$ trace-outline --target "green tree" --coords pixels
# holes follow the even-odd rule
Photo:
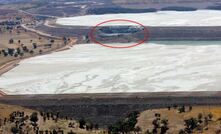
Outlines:
[[[53,43],[55,42],[54,39],[51,39],[50,42]]]
[[[192,106],[189,106],[189,111],[192,111]]]
[[[19,133],[19,129],[17,127],[13,127],[12,126],[11,131],[13,134],[18,134]]]
[[[211,121],[213,117],[213,115],[214,114],[210,113],[208,115],[209,120]]]
[[[99,129],[99,125],[97,124],[94,125],[95,130],[98,130]]]
[[[186,130],[181,129],[179,132],[179,134],[188,134],[184,131]]]
[[[34,53],[33,49],[32,51],[31,49],[30,54],[32,54],[33,56]]]
[[[204,117],[204,121],[205,125],[208,125],[209,121],[208,117]]]
[[[168,125],[168,123],[169,125],[168,120],[164,119],[162,120],[161,121],[161,125],[162,123],[161,130],[161,134],[166,134],[167,130],[169,129]]]
[[[185,106],[182,106],[178,108],[179,113],[181,113],[185,112]]]
[[[69,134],[77,134],[71,130],[71,131],[67,133]]]
[[[86,120],[85,122],[84,118],[81,118],[79,121],[79,128],[84,129],[85,123],[86,125]]]
[[[38,48],[37,47],[37,43],[34,43],[32,44],[34,49]]]
[[[34,125],[35,127],[38,120],[38,113],[37,112],[33,112],[30,117],[30,121],[34,123]]]
[[[126,134],[126,133],[133,132],[135,130],[135,126],[137,123],[137,119],[139,112],[132,112],[130,113],[129,113],[127,117],[126,118],[126,119],[119,121],[116,123],[115,123],[108,127],[108,133],[111,134],[117,134],[121,133]]]
[[[93,124],[90,122],[88,122],[84,125],[86,126],[86,130],[92,130],[93,128]]]
[[[16,50],[12,48],[8,48],[8,54],[12,56],[14,55],[15,51]]]
[[[9,44],[13,44],[14,42],[13,38],[12,40],[11,38],[9,41]]]
[[[137,134],[141,132],[141,128],[138,126],[134,128],[134,133]]]
[[[39,54],[42,54],[43,50],[39,50]]]
[[[148,128],[145,133],[146,134],[152,134]]]
[[[198,122],[196,118],[189,118],[191,119],[184,120],[186,128],[186,130],[189,134],[190,133],[196,128],[197,128],[198,124]]]
[[[202,119],[203,117],[202,113],[199,113],[198,116],[198,122],[201,123],[202,123]]]

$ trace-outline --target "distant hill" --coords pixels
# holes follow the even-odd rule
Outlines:
[[[0,0],[0,4],[7,4],[12,3],[23,2],[27,2],[31,0]]]
[[[0,4],[8,4],[15,3],[28,2],[36,2],[47,1],[51,1],[49,0],[0,0]],[[56,0],[54,1],[58,1],[60,0]]]
[[[115,3],[119,3],[128,4],[169,4],[182,3],[180,4],[185,3],[195,3],[210,2],[220,2],[220,0],[138,0],[140,1],[134,0],[111,0]]]
[[[138,0],[112,0],[113,3],[119,6],[129,8],[143,8],[141,9],[148,8],[155,8],[159,9],[167,7],[176,6],[185,7],[189,7],[203,9],[208,7],[209,6],[213,6],[221,4],[221,1],[219,0]]]

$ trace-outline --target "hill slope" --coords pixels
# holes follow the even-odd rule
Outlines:
[[[218,5],[216,4],[221,2],[218,0],[138,0],[140,1],[134,0],[112,0],[114,4],[115,4],[122,7],[133,8],[155,8],[159,9],[164,7],[173,6],[187,7],[191,7],[200,8],[198,9],[206,8],[215,4]]]

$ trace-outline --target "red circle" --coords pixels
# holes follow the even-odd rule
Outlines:
[[[104,21],[98,24],[91,29],[89,35],[92,41],[95,43],[105,47],[112,48],[129,48],[137,46],[142,44],[146,42],[147,40],[148,42],[149,36],[149,31],[147,27],[140,23],[132,20],[122,19],[114,19],[110,20]],[[144,28],[144,39],[135,44],[127,46],[113,46],[105,44],[102,43],[96,40],[94,34],[95,36],[96,28],[102,25],[103,24],[111,22],[117,22],[115,21],[128,22],[134,23],[138,25],[139,25]]]

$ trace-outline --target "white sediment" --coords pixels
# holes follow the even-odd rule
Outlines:
[[[185,45],[179,45],[183,43],[175,42],[176,45],[169,45],[154,43],[143,44],[143,45],[128,49],[112,49],[93,44],[77,45],[69,50],[32,58],[22,61],[19,66],[6,73],[0,77],[0,88],[4,89],[7,94],[41,94],[74,93],[90,93],[135,92],[184,91],[208,91],[221,90],[221,49],[220,42],[215,43],[207,42],[202,45],[197,45],[192,42],[190,42]]]
[[[221,11],[211,10],[199,10],[195,11],[187,11],[183,12],[171,11],[162,11],[150,13],[142,13],[122,14],[115,14],[95,15],[89,15],[76,17],[62,18],[57,19],[57,24],[63,25],[82,26],[94,26],[104,21],[115,19],[124,19],[133,20],[143,24],[143,25],[150,26],[221,26]],[[137,24],[121,22],[116,22],[118,23],[106,23],[102,26],[107,25],[135,25]]]

